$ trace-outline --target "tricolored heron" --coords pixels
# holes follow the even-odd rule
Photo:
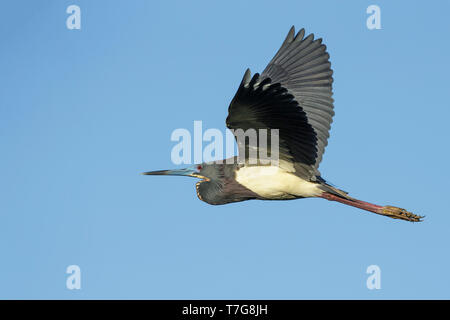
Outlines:
[[[237,92],[230,105],[226,124],[229,129],[278,129],[279,153],[279,164],[275,165],[237,161],[237,157],[223,162],[201,163],[186,169],[145,172],[144,175],[178,175],[195,177],[201,179],[196,185],[197,196],[201,200],[214,205],[224,204],[254,199],[267,200],[283,200],[314,197],[318,197],[352,206],[392,218],[416,222],[421,221],[422,217],[409,212],[404,209],[392,206],[380,206],[352,198],[345,192],[327,183],[318,170],[327,142],[331,122],[334,114],[332,92],[333,73],[326,48],[321,39],[314,40],[314,34],[306,36],[303,28],[296,34],[293,26],[280,48],[260,76],[257,72],[252,78],[249,68],[245,73]]]

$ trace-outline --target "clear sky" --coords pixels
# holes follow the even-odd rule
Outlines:
[[[449,1],[164,1],[9,1],[3,2],[0,14],[0,147],[0,298],[56,298],[65,299],[118,298],[265,298],[269,299],[332,298],[386,299],[397,298],[450,298],[450,215],[448,193],[450,153],[448,149],[450,46]],[[323,177],[361,200],[399,206],[426,216],[425,222],[416,224],[387,218],[321,199],[286,201],[250,201],[214,207],[196,199],[195,179],[182,177],[151,177],[138,174],[143,171],[176,168],[171,159],[171,133],[178,128],[193,129],[193,120],[203,120],[203,128],[217,128],[224,131],[228,105],[247,67],[260,73],[278,49],[292,24],[325,39],[334,72],[335,115],[329,143],[320,168]],[[66,267],[77,264],[81,270],[81,290],[66,289]],[[374,264],[381,268],[381,290],[370,290],[366,287],[367,267]],[[81,8],[81,30],[68,30],[66,8],[73,3]],[[381,30],[368,30],[366,8],[373,3],[381,8]]]

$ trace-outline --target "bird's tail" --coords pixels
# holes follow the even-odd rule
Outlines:
[[[348,195],[348,192],[345,191],[337,188],[324,181],[321,181],[320,188],[321,189],[324,191],[337,196],[341,197],[345,199],[352,200],[356,200]]]
[[[395,219],[399,219],[408,221],[413,222],[420,222],[425,217],[411,213],[404,209],[392,206],[383,206],[377,205],[356,199],[349,196],[348,193],[326,183],[321,183],[321,189],[325,191],[319,196],[330,201],[336,201],[348,205],[389,217]]]

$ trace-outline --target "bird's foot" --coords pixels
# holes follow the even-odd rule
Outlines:
[[[424,216],[422,216],[416,215],[404,209],[392,206],[385,206],[381,208],[379,213],[386,216],[390,217],[394,219],[400,219],[413,222],[419,222],[423,221]]]

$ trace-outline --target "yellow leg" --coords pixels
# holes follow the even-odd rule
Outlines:
[[[416,215],[404,209],[392,206],[383,206],[380,213],[381,214],[385,215],[394,219],[400,219],[409,221],[414,222],[420,222],[425,217],[417,215]]]

